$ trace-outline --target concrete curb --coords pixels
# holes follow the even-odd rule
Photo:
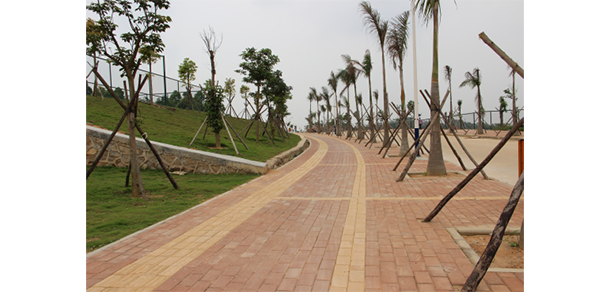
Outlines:
[[[479,235],[490,235],[493,231],[494,227],[449,227],[451,228],[446,228],[447,232],[451,235],[454,240],[475,267],[480,258],[478,254],[474,251],[468,243],[462,236]],[[524,272],[524,269],[502,268],[489,268],[487,272]],[[519,234],[520,229],[516,228],[507,228],[505,234],[506,235],[512,235]]]

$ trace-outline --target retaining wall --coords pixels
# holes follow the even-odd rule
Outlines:
[[[276,168],[286,163],[299,154],[309,145],[309,141],[301,136],[301,140],[295,148],[288,150],[264,163],[232,156],[224,155],[175,146],[163,143],[150,141],[169,171],[178,171],[188,173],[215,174],[224,173],[246,173],[265,174],[267,170]],[[97,165],[102,166],[128,167],[130,155],[128,135],[117,133]],[[87,165],[91,165],[106,140],[112,132],[108,130],[87,125],[86,159]],[[156,158],[144,140],[136,137],[136,146],[141,169],[161,169]]]

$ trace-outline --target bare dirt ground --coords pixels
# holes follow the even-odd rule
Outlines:
[[[507,268],[524,269],[524,250],[517,246],[516,246],[520,238],[516,235],[505,235],[503,239],[502,243],[495,256],[490,267],[493,268]],[[469,243],[473,250],[480,256],[490,240],[490,235],[474,235],[472,236],[463,236],[465,240]]]

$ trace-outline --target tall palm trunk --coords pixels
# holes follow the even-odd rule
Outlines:
[[[384,119],[384,144],[389,142],[388,141],[390,140],[389,129],[388,117],[389,109],[389,105],[386,84],[386,79],[385,58],[385,51],[384,46],[381,46],[382,58],[383,85],[384,103],[384,114],[386,115],[386,119]]]
[[[374,129],[374,121],[372,97],[371,80],[370,75],[368,76],[369,90],[369,95],[370,107],[369,112],[370,110],[369,122],[369,126],[371,135],[372,143],[376,143],[376,137]]]
[[[355,99],[356,107],[356,112],[357,126],[358,128],[357,133],[357,137],[358,139],[362,139],[363,135],[362,131],[361,118],[359,107],[358,97],[356,88],[356,84],[355,79],[353,84],[354,86]]]
[[[402,137],[401,142],[401,148],[399,154],[401,157],[406,153],[409,148],[408,143],[408,134],[406,118],[406,109],[405,98],[404,83],[403,72],[402,59],[403,58],[399,57],[399,74],[400,78],[401,96],[401,106],[400,110],[402,116],[403,114],[404,119],[401,119],[401,133]]]
[[[483,130],[482,121],[483,118],[482,113],[482,99],[480,93],[480,88],[477,84],[477,97],[478,115],[478,126],[477,133],[479,134],[483,134]]]
[[[436,121],[429,126],[430,131],[430,154],[427,166],[427,175],[434,176],[446,175],[446,170],[443,157],[441,141],[440,124],[440,119],[433,119]],[[441,109],[436,106],[440,104],[439,92],[438,75],[438,33],[439,25],[438,20],[439,3],[435,2],[433,10],[433,64],[431,86],[431,98],[433,101],[431,107],[431,120],[435,113],[440,114]]]

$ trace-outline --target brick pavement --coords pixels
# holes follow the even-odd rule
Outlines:
[[[451,201],[431,223],[421,223],[417,220],[426,216],[436,205],[464,177],[424,178],[408,178],[399,183],[394,182],[399,173],[391,170],[399,158],[381,158],[376,149],[365,148],[363,144],[318,134],[305,134],[312,142],[309,149],[290,163],[184,213],[102,250],[89,254],[87,258],[87,291],[453,291],[462,285],[474,267],[445,229],[449,227],[494,226],[512,188],[498,181],[486,181],[479,175]],[[523,291],[523,272],[488,272],[477,291]],[[509,226],[518,228],[523,218],[523,201],[514,214]],[[410,171],[425,171],[427,160],[416,160]],[[446,163],[448,171],[459,171],[459,166]],[[399,152],[396,147],[390,154]]]

